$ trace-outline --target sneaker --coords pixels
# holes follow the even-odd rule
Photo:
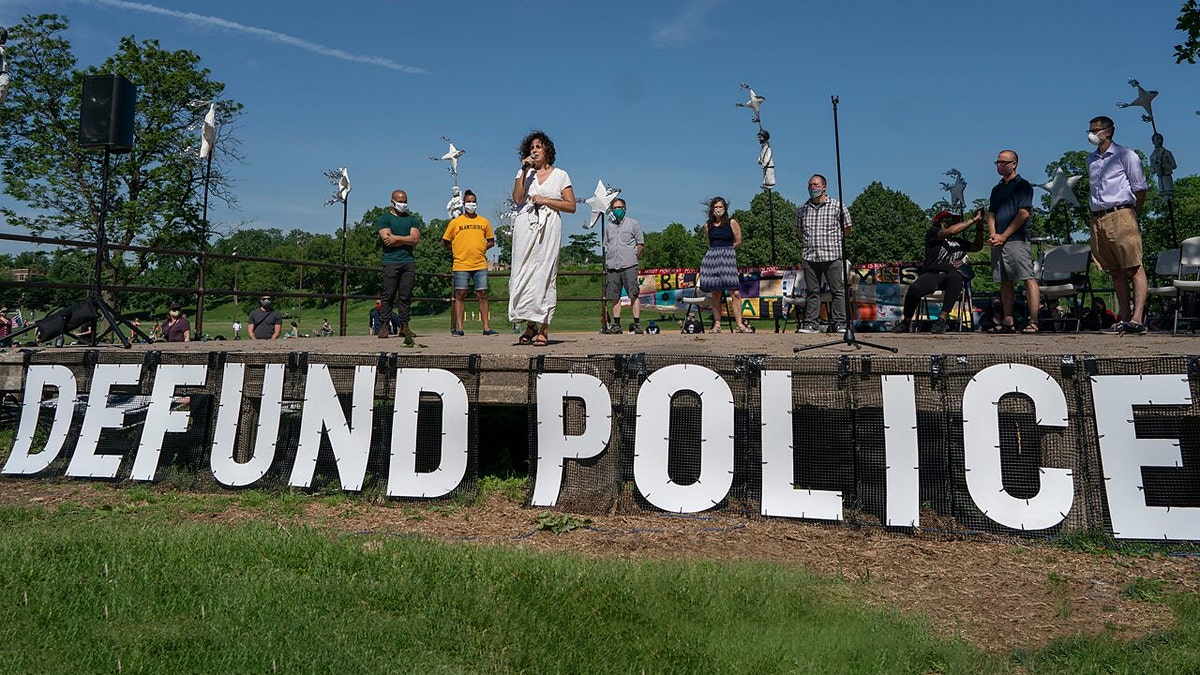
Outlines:
[[[603,332],[606,334],[622,334],[622,330],[619,324],[615,323],[610,323],[607,328]]]
[[[940,318],[931,323],[930,332],[934,334],[944,334],[948,328],[947,321]]]
[[[454,336],[465,336],[465,332],[461,330],[453,329],[451,331],[451,335]]]
[[[483,335],[487,336],[498,335],[498,332],[494,330],[490,329],[487,329],[482,332],[482,336]]]
[[[820,332],[820,328],[818,324],[814,322],[807,322],[796,329],[796,333],[812,334]]]
[[[911,333],[911,324],[907,321],[899,321],[894,324],[891,329],[891,332],[896,334],[907,333]]]
[[[635,322],[630,329],[632,333],[637,334],[643,334],[644,332],[640,324]]]
[[[1123,327],[1122,334],[1141,335],[1147,333],[1147,329],[1143,324],[1135,322],[1124,322]]]
[[[846,325],[841,323],[835,323],[830,326],[829,333],[843,333],[846,329]]]

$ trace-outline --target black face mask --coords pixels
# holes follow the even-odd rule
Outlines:
[[[264,301],[260,301],[260,306],[265,309],[269,309],[271,306],[271,301],[269,300],[262,300]]]

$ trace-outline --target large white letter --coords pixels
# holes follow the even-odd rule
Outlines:
[[[791,373],[784,371],[763,371],[761,380],[762,454],[762,489],[761,512],[764,516],[806,518],[838,521],[842,520],[842,496],[840,492],[806,489],[795,489],[793,484],[795,456],[793,442],[794,434],[792,420],[793,411]],[[709,417],[709,411],[705,411],[705,419]]]
[[[281,363],[266,364],[263,381],[255,443],[251,457],[244,463],[237,462],[236,441],[241,421],[240,417],[244,380],[245,363],[227,363],[224,370],[221,395],[210,461],[214,479],[225,486],[236,487],[251,485],[265,475],[274,460],[281,416],[282,393],[286,366]]]
[[[1040,492],[1032,499],[1020,499],[1009,496],[1003,485],[999,447],[999,419],[996,406],[1004,394],[1019,393],[1031,397],[1039,416],[1038,425],[1066,427],[1068,422],[1065,396],[1055,380],[1038,368],[1021,364],[999,364],[980,371],[967,386],[963,396],[964,440],[964,458],[967,488],[976,505],[988,518],[1007,527],[1024,530],[1039,530],[1051,527],[1062,521],[1071,507],[1074,496],[1071,470],[1040,467]]]
[[[891,526],[916,527],[920,526],[919,462],[916,401],[913,375],[884,375],[882,381],[885,457],[886,525]]]
[[[74,412],[76,401],[77,383],[71,370],[63,365],[33,365],[28,367],[23,397],[21,418],[13,448],[3,470],[7,474],[34,474],[47,468],[57,457],[67,438]],[[56,388],[57,393],[52,426],[44,448],[39,453],[29,454],[36,431],[44,390],[48,386]]]
[[[392,436],[389,440],[390,459],[387,496],[434,498],[450,493],[460,485],[466,473],[468,458],[469,401],[463,383],[454,373],[441,369],[399,369],[396,374],[396,397],[394,403]],[[442,434],[439,465],[434,471],[418,473],[416,468],[417,448],[416,440],[420,399],[422,392],[438,395],[442,401]]]
[[[1115,375],[1092,377],[1092,389],[1107,499],[1115,538],[1200,540],[1200,508],[1147,506],[1145,497],[1142,466],[1180,467],[1182,460],[1178,439],[1136,438],[1132,409],[1133,405],[1190,405],[1192,401],[1187,377],[1180,375]]]
[[[734,405],[729,387],[716,372],[700,366],[681,364],[660,369],[648,377],[642,386],[637,401],[637,423],[634,462],[635,483],[646,500],[664,510],[672,512],[699,512],[713,507],[726,497],[733,481],[734,427]],[[684,486],[673,483],[668,475],[670,408],[673,395],[682,390],[694,391],[701,399],[701,471],[694,484]]]
[[[116,385],[134,385],[138,383],[141,371],[141,364],[97,364],[94,369],[87,406],[79,439],[66,473],[70,476],[100,478],[115,478],[123,457],[116,455],[96,455],[100,432],[105,428],[118,428],[124,425],[124,410],[108,406],[109,390]]]
[[[565,459],[585,459],[597,456],[605,450],[610,439],[612,405],[609,392],[601,380],[591,375],[578,373],[564,374],[540,374],[537,379],[537,443],[538,455],[531,506],[555,506],[560,492]],[[563,422],[563,403],[566,398],[582,398],[585,413],[583,434],[566,435]]]
[[[351,422],[347,422],[326,364],[313,364],[308,367],[299,439],[289,485],[306,488],[311,485],[320,447],[322,429],[326,430],[337,465],[338,476],[343,489],[349,491],[360,491],[365,475],[371,441],[375,366],[356,366],[351,403]]]
[[[204,385],[208,367],[201,365],[160,365],[156,371],[153,389],[131,475],[132,480],[154,480],[165,433],[186,431],[189,412],[172,411],[171,407],[176,387]]]

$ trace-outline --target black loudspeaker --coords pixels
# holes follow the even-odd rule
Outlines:
[[[136,89],[128,79],[118,75],[85,76],[83,83],[80,116],[79,145],[85,148],[103,147],[114,153],[127,153],[133,149]]]

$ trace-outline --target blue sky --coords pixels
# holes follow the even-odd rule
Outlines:
[[[214,224],[333,232],[341,225],[341,209],[323,205],[334,191],[322,171],[346,165],[352,178],[351,221],[401,186],[426,219],[443,216],[451,182],[446,163],[427,159],[445,152],[444,134],[463,150],[459,183],[476,191],[486,216],[508,195],[517,165],[516,144],[532,128],[544,129],[556,142],[559,166],[571,173],[578,197],[590,195],[598,178],[622,188],[631,214],[652,232],[673,221],[693,225],[702,219],[701,199],[720,193],[741,209],[759,189],[758,144],[739,82],[748,82],[766,98],[761,119],[771,132],[780,193],[799,201],[813,172],[829,175],[831,195],[837,196],[831,95],[839,95],[842,177],[847,202],[875,179],[910,196],[923,208],[943,197],[944,171],[957,167],[967,181],[966,200],[986,196],[996,178],[992,162],[1003,147],[1019,151],[1023,176],[1044,183],[1046,165],[1068,150],[1084,150],[1088,119],[1102,113],[1117,120],[1116,141],[1150,152],[1150,126],[1140,120],[1140,108],[1117,109],[1116,102],[1134,100],[1129,77],[1161,92],[1153,104],[1156,120],[1179,164],[1176,177],[1200,173],[1200,65],[1175,64],[1171,51],[1183,36],[1173,29],[1181,0],[1062,2],[763,2],[724,0],[461,2],[232,2],[228,1],[0,0],[0,25],[11,25],[27,13],[56,12],[70,17],[69,38],[81,65],[98,63],[113,52],[121,35],[158,39],[165,49],[191,49],[245,108],[236,130],[246,162],[233,166],[239,210],[209,209]],[[565,234],[581,232],[587,207],[567,219]]]

